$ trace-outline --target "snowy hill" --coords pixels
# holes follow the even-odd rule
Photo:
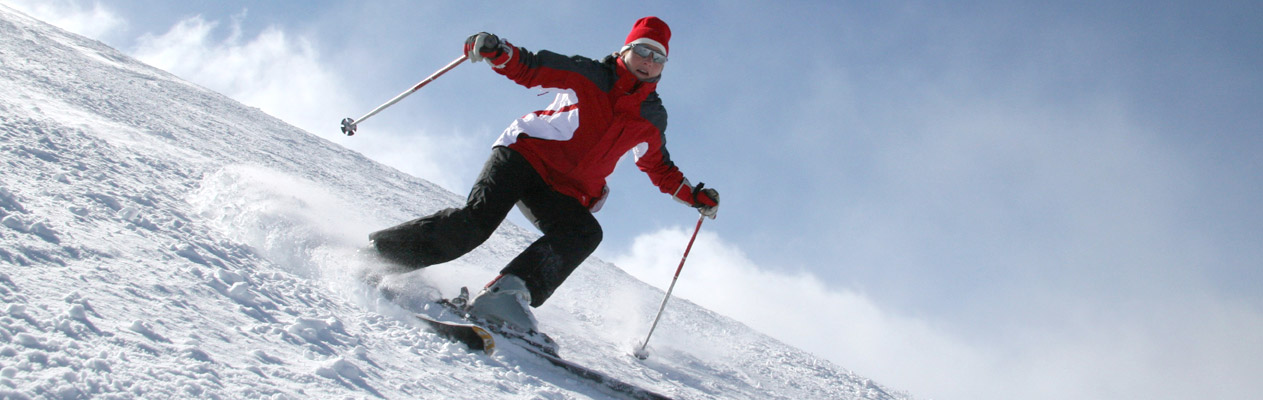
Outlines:
[[[100,43],[73,35],[0,6],[0,224],[0,398],[607,398],[612,394],[508,345],[493,356],[472,353],[427,331],[405,311],[465,286],[479,287],[536,234],[507,224],[481,249],[451,264],[388,278],[381,285],[400,297],[390,303],[358,278],[375,263],[359,254],[369,231],[460,203],[463,197],[379,164],[227,98],[140,63]],[[673,300],[655,336],[649,361],[627,356],[634,343],[642,338],[664,294],[603,261],[591,258],[537,313],[542,328],[560,343],[562,356],[642,387],[677,398],[893,399],[906,397],[681,299]]]

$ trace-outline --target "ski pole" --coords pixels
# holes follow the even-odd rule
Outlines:
[[[700,215],[693,233],[687,245],[682,258],[676,270],[672,281],[646,338],[639,348],[634,352],[634,356],[639,359],[644,360],[648,358],[647,344],[657,326],[681,272],[693,244],[706,215]]]
[[[352,136],[356,133],[357,125],[365,120],[406,97],[455,67],[467,59],[467,55],[463,54],[462,55],[420,82],[408,90],[404,91],[387,102],[377,107],[358,119],[344,118],[341,122],[341,131],[348,136]]]

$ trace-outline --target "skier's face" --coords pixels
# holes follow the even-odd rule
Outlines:
[[[661,74],[665,64],[654,61],[654,55],[642,56],[632,49],[628,49],[623,51],[623,62],[631,73],[639,79],[645,81],[657,78]],[[645,44],[641,44],[638,46],[645,46],[662,55],[662,50],[653,46]]]

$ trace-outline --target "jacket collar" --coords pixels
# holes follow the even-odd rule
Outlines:
[[[630,94],[634,92],[639,93],[650,93],[654,91],[658,82],[662,76],[660,75],[649,81],[641,81],[632,73],[628,69],[621,58],[616,53],[612,56],[616,61],[615,71],[617,79],[613,88],[619,93],[623,93]]]

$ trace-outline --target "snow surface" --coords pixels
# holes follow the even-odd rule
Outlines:
[[[382,165],[222,96],[140,63],[100,43],[79,37],[0,6],[0,161],[0,299],[0,398],[542,398],[546,399],[605,398],[615,395],[509,345],[490,357],[437,337],[408,315],[462,286],[479,287],[537,234],[506,223],[485,246],[455,262],[385,279],[377,289],[361,279],[380,265],[360,252],[370,231],[461,203],[462,197]],[[895,399],[907,397],[684,300],[673,299],[650,345],[652,357],[643,362],[628,355],[645,333],[664,293],[605,262],[590,258],[537,314],[542,328],[560,343],[562,356],[628,382],[677,398]],[[379,289],[395,294],[395,301],[384,300]],[[342,116],[328,116],[333,130]]]

